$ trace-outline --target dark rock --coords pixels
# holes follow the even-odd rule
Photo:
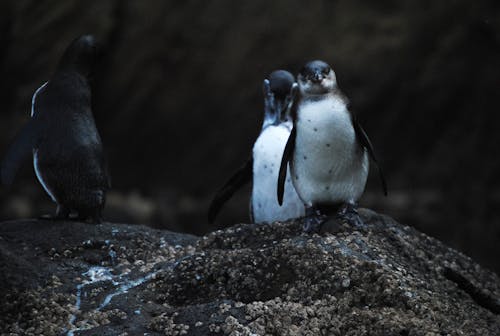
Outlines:
[[[260,130],[262,114],[261,84],[264,76],[276,68],[286,68],[296,74],[305,61],[315,58],[326,59],[336,70],[340,86],[349,98],[378,152],[389,181],[390,198],[381,199],[376,174],[372,175],[363,204],[386,211],[427,233],[444,240],[500,272],[499,214],[496,210],[500,204],[500,155],[494,155],[500,142],[498,89],[500,85],[500,2],[496,0],[417,1],[411,0],[364,2],[347,0],[304,2],[300,0],[254,0],[243,5],[227,0],[208,3],[204,0],[174,1],[77,0],[66,1],[1,0],[0,8],[0,155],[4,154],[8,144],[29,116],[32,93],[50,76],[67,44],[81,33],[94,33],[105,47],[103,60],[95,78],[93,98],[95,117],[109,160],[115,195],[110,195],[106,217],[118,222],[155,224],[171,230],[204,234],[216,229],[207,225],[193,225],[205,219],[199,209],[208,204],[214,192],[248,156],[253,141]],[[0,219],[37,217],[44,201],[51,210],[50,200],[37,183],[28,163],[18,177],[30,188],[24,191],[19,183],[11,190],[0,188]],[[247,198],[233,199],[220,214],[218,226],[247,220]],[[144,212],[122,199],[135,191],[145,196],[154,206]]]
[[[115,224],[90,225],[76,222],[28,221],[5,222],[0,225],[0,282],[3,295],[0,299],[0,333],[15,335],[55,335],[64,334],[87,335],[259,335],[498,335],[500,331],[500,280],[495,274],[482,268],[468,257],[411,228],[368,210],[361,210],[361,215],[366,225],[361,232],[344,225],[335,225],[335,234],[308,235],[301,232],[301,221],[256,225],[241,224],[200,238],[138,226]]]

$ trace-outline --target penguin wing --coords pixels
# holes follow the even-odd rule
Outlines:
[[[360,143],[367,151],[372,160],[376,164],[379,175],[381,182],[384,195],[387,196],[388,192],[387,191],[387,184],[381,167],[378,161],[374,151],[373,146],[366,133],[360,124],[356,119],[354,114],[352,118],[353,125],[357,139]]]
[[[39,135],[38,123],[33,118],[27,122],[16,136],[8,149],[6,154],[0,166],[2,183],[6,185],[11,185],[20,166],[32,153],[33,148],[35,147],[38,141]]]
[[[208,219],[210,223],[213,223],[217,215],[225,202],[232,197],[235,192],[240,188],[246,184],[251,181],[252,177],[253,167],[253,159],[251,158],[240,168],[236,171],[233,175],[224,185],[220,190],[218,190],[211,203],[208,212]]]
[[[295,145],[296,129],[297,128],[293,127],[290,134],[285,147],[284,150],[281,162],[278,179],[277,194],[278,202],[280,206],[283,204],[284,192],[286,177],[288,164],[292,157]]]

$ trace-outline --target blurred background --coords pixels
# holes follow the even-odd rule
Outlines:
[[[376,148],[389,182],[390,195],[384,199],[376,174],[372,173],[361,206],[375,209],[442,240],[476,259],[485,266],[500,272],[500,178],[499,132],[500,94],[500,2],[496,0],[466,1],[387,0],[374,2],[356,0],[318,1],[308,2],[292,0],[238,2],[230,0],[213,1],[193,0],[179,1],[75,0],[67,1],[1,0],[0,5],[0,154],[4,154],[10,141],[29,116],[33,91],[49,78],[67,44],[80,34],[94,33],[103,45],[103,56],[93,82],[94,113],[109,159],[114,188],[109,194],[105,217],[111,221],[148,224],[155,227],[199,234],[248,220],[248,187],[236,195],[225,207],[214,225],[207,224],[206,209],[215,191],[247,158],[260,129],[263,107],[261,82],[273,69],[284,68],[296,73],[305,62],[312,59],[323,59],[335,68],[340,87],[345,92]],[[37,216],[55,209],[37,182],[30,162],[26,162],[13,187],[0,187],[0,220]]]

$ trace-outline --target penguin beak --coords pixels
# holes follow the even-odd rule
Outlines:
[[[324,78],[322,73],[320,72],[315,72],[315,73],[311,80],[314,83],[320,83],[323,79]]]

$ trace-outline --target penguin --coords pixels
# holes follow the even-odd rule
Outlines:
[[[348,100],[338,87],[335,72],[325,61],[316,60],[308,63],[301,69],[298,75],[299,94],[292,109],[293,127],[283,153],[278,182],[278,203],[282,203],[289,165],[294,187],[306,207],[306,217],[303,231],[308,232],[318,231],[325,220],[325,215],[333,210],[337,212],[337,216],[356,226],[364,226],[357,212],[357,202],[364,191],[369,171],[369,156],[377,166],[384,194],[387,195],[387,185],[370,140],[353,113],[348,109]]]
[[[209,209],[209,222],[213,222],[223,204],[242,186],[252,181],[252,188],[250,204],[250,218],[253,223],[270,223],[304,216],[305,212],[304,206],[297,194],[290,178],[285,181],[283,203],[279,205],[276,198],[276,185],[283,151],[292,127],[292,120],[290,114],[290,110],[293,100],[298,88],[293,75],[289,72],[284,70],[276,70],[269,75],[269,79],[265,79],[263,84],[264,102],[264,116],[261,131],[254,144],[251,157],[227,182],[217,193],[212,202]]]
[[[52,201],[58,204],[54,219],[69,219],[71,212],[76,212],[78,220],[88,220],[95,223],[101,222],[101,213],[105,203],[105,194],[111,185],[103,151],[102,142],[96,127],[91,108],[91,89],[89,80],[97,58],[97,43],[92,35],[84,35],[74,40],[67,48],[50,80],[38,88],[32,97],[31,118],[20,131],[7,151],[1,166],[1,177],[3,184],[12,185],[17,169],[31,152],[36,176],[39,182]]]

